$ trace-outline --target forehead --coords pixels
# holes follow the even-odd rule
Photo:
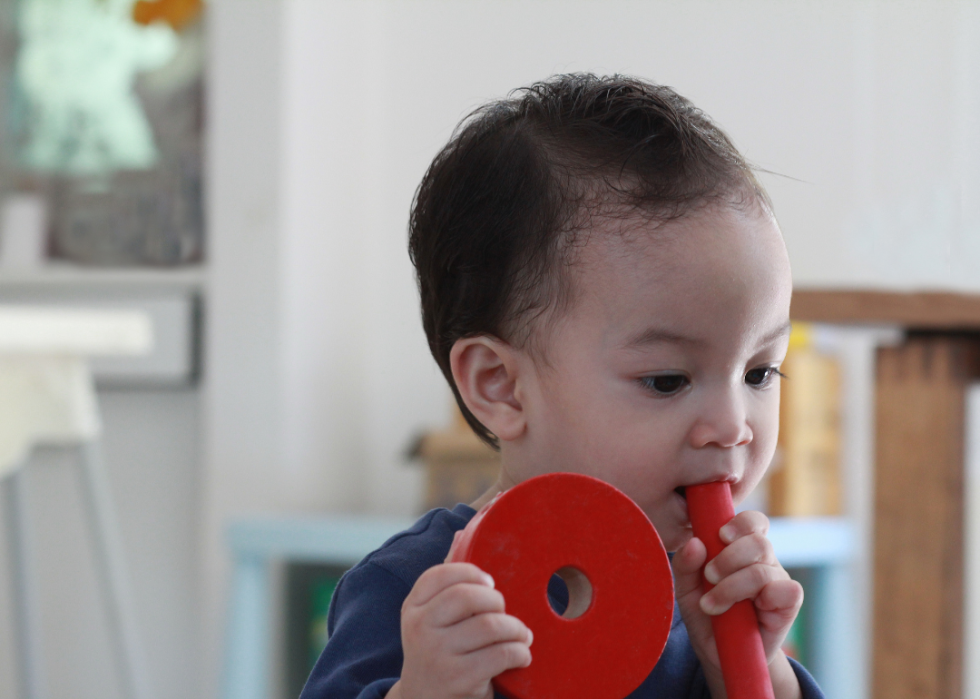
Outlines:
[[[591,332],[603,335],[604,342],[623,342],[625,338],[654,326],[667,333],[695,337],[735,332],[744,335],[756,326],[762,334],[771,331],[773,325],[784,325],[788,317],[791,283],[788,258],[777,224],[768,212],[755,207],[747,211],[729,206],[712,206],[664,224],[638,218],[599,220],[585,235],[568,269],[571,302],[566,314],[571,324],[591,323]]]

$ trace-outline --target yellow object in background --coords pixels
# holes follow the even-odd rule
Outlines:
[[[769,483],[769,514],[775,516],[821,516],[840,515],[842,508],[840,463],[841,441],[841,415],[840,365],[836,358],[821,352],[814,347],[812,325],[796,323],[793,327],[788,354],[781,368],[788,378],[781,385],[780,426],[777,453]]]
[[[790,353],[801,350],[809,350],[813,348],[813,340],[814,332],[812,324],[796,322],[792,324],[792,328],[789,340],[788,351]]]
[[[175,31],[179,31],[196,20],[203,10],[203,0],[139,0],[133,7],[133,19],[137,24],[148,25],[157,21],[163,21],[170,25]]]

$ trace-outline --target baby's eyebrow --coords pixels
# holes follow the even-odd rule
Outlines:
[[[707,344],[706,340],[680,334],[661,328],[654,327],[637,334],[628,340],[623,347],[628,349],[639,348],[651,345],[664,343],[685,345],[695,347]],[[761,338],[758,344],[762,346],[767,345],[782,337],[789,335],[791,331],[791,321],[787,321]]]
[[[787,320],[784,324],[774,330],[761,338],[760,345],[766,345],[782,337],[787,336],[791,333],[792,327],[791,321]]]
[[[660,328],[649,328],[629,339],[624,345],[625,348],[637,348],[655,344],[667,343],[688,345],[692,346],[705,345],[705,340],[676,333]]]

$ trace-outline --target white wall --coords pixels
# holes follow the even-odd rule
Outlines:
[[[207,148],[208,285],[204,327],[204,427],[200,564],[203,608],[197,627],[202,639],[204,672],[195,697],[218,697],[229,556],[224,537],[228,521],[242,514],[290,508],[280,500],[279,474],[283,461],[280,414],[280,250],[281,246],[280,171],[282,55],[282,3],[277,0],[221,0],[209,3],[208,30],[209,56],[207,98],[208,133]]]
[[[450,398],[424,342],[406,244],[406,222],[413,191],[432,157],[461,117],[483,101],[560,71],[630,72],[674,86],[718,120],[752,161],[789,178],[765,177],[777,206],[799,285],[980,289],[980,55],[980,4],[948,1],[891,2],[544,0],[216,0],[211,4],[212,41],[210,179],[211,279],[207,360],[208,381],[204,568],[211,669],[216,672],[227,567],[222,536],[227,519],[260,511],[365,511],[404,514],[417,509],[420,475],[401,455],[413,433],[445,422]]]
[[[795,179],[767,177],[788,240],[798,285],[980,288],[980,107],[980,5],[947,3],[895,4],[788,2],[408,2],[292,0],[286,5],[283,182],[284,296],[283,337],[288,346],[284,411],[292,468],[309,475],[330,472],[330,486],[311,498],[327,507],[411,510],[412,477],[399,456],[413,431],[442,420],[447,400],[418,324],[412,271],[405,250],[407,215],[413,191],[430,160],[462,115],[483,101],[558,71],[633,72],[674,86],[721,122],[752,161]]]

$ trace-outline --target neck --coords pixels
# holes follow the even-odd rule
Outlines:
[[[474,509],[478,511],[493,500],[494,497],[505,490],[506,488],[502,486],[500,478],[498,481],[486,491],[476,500],[469,505]]]

